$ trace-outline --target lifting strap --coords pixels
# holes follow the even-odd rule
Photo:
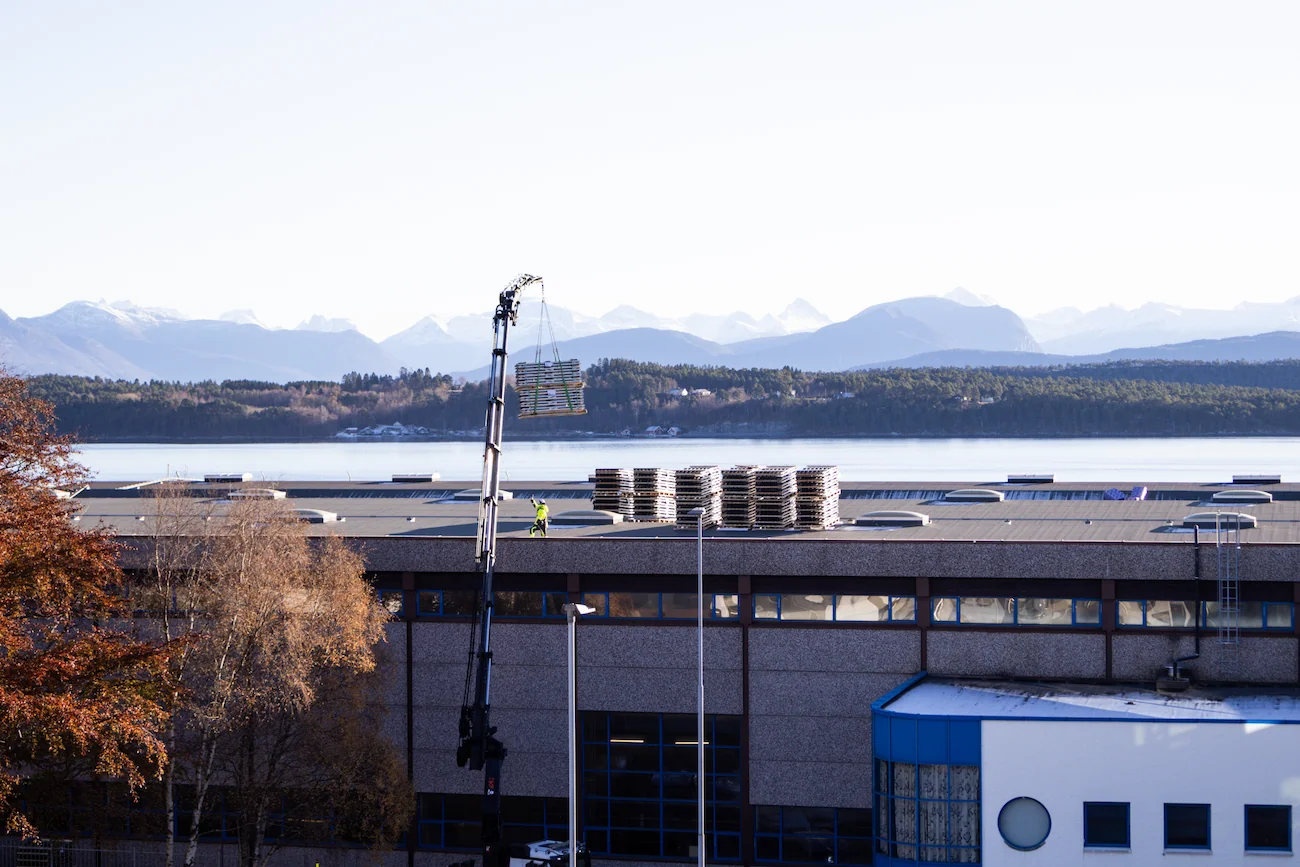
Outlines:
[[[553,324],[551,320],[543,286],[539,302],[540,311],[539,315],[538,336],[535,351],[535,362],[539,367],[543,364],[542,351],[543,337],[548,336],[554,363],[559,364],[561,360],[557,341],[554,334]],[[576,412],[575,398],[569,388],[568,383],[562,381],[560,385],[564,392],[565,399],[569,412]],[[541,389],[533,389],[533,405],[531,414],[536,415],[537,411],[537,404]]]

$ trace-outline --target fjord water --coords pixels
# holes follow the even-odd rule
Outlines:
[[[584,481],[595,467],[683,467],[695,464],[838,464],[843,479],[853,481],[1001,481],[1010,473],[1055,473],[1057,481],[1163,482],[1225,482],[1235,473],[1260,472],[1282,473],[1287,480],[1300,477],[1300,437],[1222,438],[992,439],[652,439],[507,441],[502,466],[505,481]],[[263,480],[388,480],[393,473],[439,472],[444,480],[472,480],[481,477],[483,446],[477,442],[327,442],[256,444],[88,444],[79,447],[80,458],[98,481],[142,481],[176,474],[190,478],[208,473],[248,472]]]

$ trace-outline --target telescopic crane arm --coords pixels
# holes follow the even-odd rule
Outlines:
[[[489,721],[492,656],[490,644],[494,594],[493,583],[496,548],[500,485],[499,475],[505,405],[505,381],[507,370],[507,341],[510,327],[516,325],[522,292],[527,288],[543,282],[540,277],[522,273],[501,292],[493,318],[494,338],[491,366],[489,401],[485,426],[485,450],[476,546],[476,568],[484,574],[476,620],[477,632],[472,635],[459,728],[460,743],[456,753],[458,766],[484,771],[483,834],[483,867],[493,867],[508,860],[505,847],[501,846],[499,773],[507,751]]]

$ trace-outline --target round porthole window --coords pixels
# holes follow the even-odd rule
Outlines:
[[[1026,851],[1037,849],[1044,843],[1050,833],[1051,823],[1050,815],[1044,805],[1034,799],[1026,797],[1017,797],[1007,802],[1000,811],[997,824],[1000,834],[1008,845],[1017,850]]]

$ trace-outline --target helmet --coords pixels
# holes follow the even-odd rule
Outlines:
[[[545,505],[546,503],[547,502],[543,499],[542,499],[539,501],[541,505]]]

